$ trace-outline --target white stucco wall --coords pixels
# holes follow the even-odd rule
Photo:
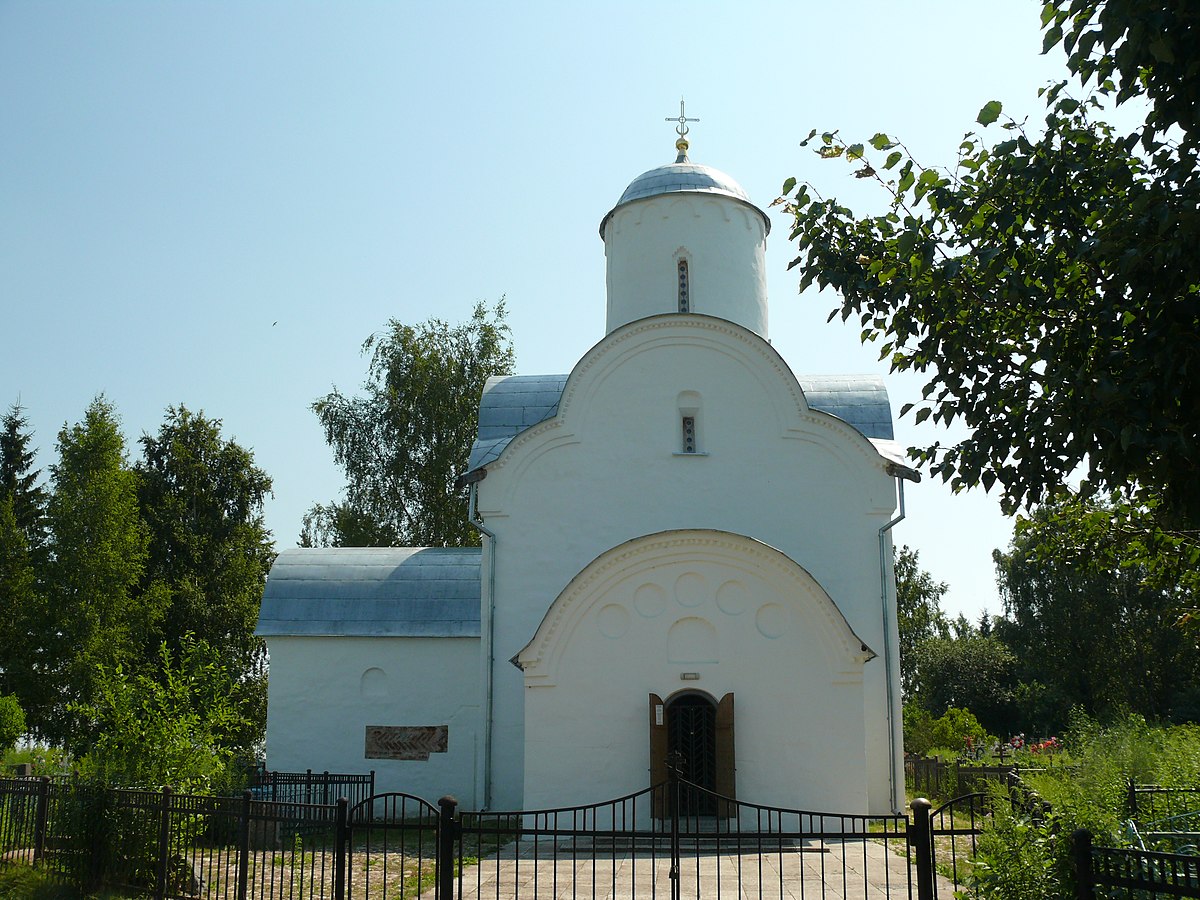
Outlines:
[[[478,485],[478,509],[499,540],[496,561],[494,803],[516,808],[531,787],[524,784],[524,687],[522,674],[507,662],[531,639],[547,608],[577,574],[604,552],[634,538],[670,530],[704,528],[748,536],[778,549],[805,568],[828,593],[862,641],[882,656],[884,637],[881,609],[878,531],[895,509],[894,484],[873,446],[852,427],[809,409],[791,371],[765,340],[739,326],[706,316],[677,314],[641,320],[614,331],[580,360],[568,382],[556,417],[517,436]],[[881,659],[865,664],[861,731],[864,735],[870,811],[890,811],[888,788],[891,761],[886,702],[887,673]],[[697,412],[700,454],[681,454],[680,411],[683,404]],[[640,718],[646,692],[628,700]]]
[[[376,772],[376,790],[409,792],[435,803],[439,797],[452,793],[468,809],[483,805],[479,773],[482,753],[478,638],[350,637],[269,637],[270,685],[266,740],[267,768],[282,771]],[[430,754],[428,760],[367,759],[365,755],[366,726],[448,726],[447,752]]]
[[[809,810],[864,810],[867,799],[862,673],[868,655],[819,585],[781,553],[744,537],[718,532],[680,531],[641,538],[613,549],[585,569],[558,598],[520,659],[525,668],[525,755],[527,808],[596,802],[640,790],[650,783],[648,696],[653,692],[665,700],[682,690],[700,690],[717,700],[729,692],[735,696],[736,790],[740,798]]]

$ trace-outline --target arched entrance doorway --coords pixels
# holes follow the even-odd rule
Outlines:
[[[717,757],[716,734],[716,703],[706,695],[698,693],[686,693],[672,698],[666,708],[667,748],[668,759],[676,759],[682,779],[708,791],[716,791],[716,767]],[[681,795],[680,814],[685,815],[716,815],[716,799],[707,793],[684,791]]]
[[[680,773],[682,778],[705,789],[727,797],[735,797],[734,712],[734,694],[724,694],[719,702],[703,691],[684,691],[673,695],[667,702],[655,694],[650,694],[650,734],[651,784],[661,784],[668,779],[667,762],[670,753],[680,753]],[[702,794],[691,796],[680,811],[685,814],[726,816],[732,814],[711,797]],[[665,807],[656,803],[656,817],[666,815]]]

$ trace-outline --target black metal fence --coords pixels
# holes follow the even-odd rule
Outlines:
[[[592,896],[669,898],[722,896],[809,897],[875,896],[933,900],[935,821],[928,804],[914,803],[914,817],[849,815],[771,807],[720,796],[678,779],[601,804],[533,811],[461,812],[451,797],[437,805],[402,793],[372,796],[355,803],[297,803],[255,798],[249,791],[239,797],[207,797],[143,791],[88,791],[82,786],[27,779],[0,780],[0,865],[35,865],[50,876],[90,891],[102,885],[157,898],[204,898],[208,900],[380,900],[424,896],[447,900]],[[715,810],[715,814],[686,814],[688,810]]]
[[[1154,785],[1138,784],[1131,780],[1126,789],[1126,813],[1130,819],[1140,823],[1150,823],[1162,819],[1195,813],[1200,807],[1200,788],[1173,788]]]
[[[679,779],[600,804],[533,811],[465,813],[455,819],[454,832],[461,858],[479,850],[477,862],[458,870],[455,891],[438,897],[532,898],[570,896],[659,898],[745,896],[766,898],[874,896],[915,898],[919,863],[911,847],[920,834],[914,834],[907,816],[866,816],[796,810],[735,801]],[[684,814],[685,810],[716,809],[716,815]]]
[[[353,806],[375,794],[375,774],[373,770],[367,774],[351,774],[323,772],[314,772],[310,769],[305,772],[258,771],[252,775],[248,787],[255,799],[277,802],[331,804],[343,797]]]
[[[1200,898],[1200,855],[1167,853],[1135,849],[1095,847],[1089,832],[1081,830],[1072,834],[1072,851],[1076,876],[1076,900],[1093,900],[1099,896],[1113,900],[1149,900],[1160,897]]]
[[[905,770],[907,786],[913,796],[929,797],[938,800],[947,800],[968,794],[985,791],[989,784],[1009,785],[1021,771],[1017,765],[1003,765],[985,766],[972,763],[964,764],[957,760],[950,762],[944,761],[939,757],[910,757],[905,759]]]
[[[213,797],[149,791],[94,789],[85,785],[39,779],[0,779],[0,865],[23,864],[37,866],[47,877],[86,891],[107,887],[158,898],[201,897],[210,900],[263,900],[334,897],[335,877],[347,844],[346,802],[330,804],[256,801],[249,790],[239,797]]]

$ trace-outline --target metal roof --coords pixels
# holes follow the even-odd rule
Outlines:
[[[494,376],[486,381],[481,400],[479,418],[479,429],[469,457],[468,472],[476,470],[496,459],[514,436],[527,428],[555,415],[568,376],[564,374],[539,376]]]
[[[480,636],[480,548],[292,548],[280,552],[267,578],[256,634],[266,637],[289,635],[476,637]]]
[[[472,447],[468,464],[468,473],[478,470],[498,458],[510,441],[523,430],[555,415],[567,375],[542,376],[501,376],[488,379],[481,398],[478,436]],[[869,439],[894,440],[890,405],[883,381],[877,376],[851,375],[847,376],[811,376],[798,379],[810,407],[844,420]]]
[[[893,424],[887,392],[881,377],[867,375],[843,375],[839,376],[810,376],[797,378],[811,408],[834,416],[848,423],[869,439],[894,440]]]
[[[600,236],[604,236],[606,224],[617,209],[630,202],[670,193],[704,193],[730,197],[751,207],[762,216],[768,234],[772,224],[765,212],[757,207],[737,181],[727,174],[709,166],[694,164],[682,153],[674,163],[655,168],[641,174],[630,183],[616,204],[603,219],[600,226]]]

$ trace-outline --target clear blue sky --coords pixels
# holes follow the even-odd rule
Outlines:
[[[883,202],[840,163],[821,162],[797,145],[813,126],[863,140],[880,130],[900,136],[926,164],[946,164],[983,103],[1001,98],[1007,112],[1038,116],[1037,87],[1062,74],[1061,57],[1041,57],[1037,1],[875,2],[508,3],[0,2],[0,406],[20,400],[32,421],[43,468],[53,462],[56,433],[102,391],[118,407],[130,440],[157,428],[168,405],[181,403],[224,421],[225,433],[250,448],[276,484],[266,517],[280,547],[295,544],[304,509],[335,497],[342,483],[309,405],[333,385],[352,391],[365,373],[360,343],[388,320],[463,319],[476,301],[507,295],[520,373],[565,372],[604,333],[604,259],[598,224],[635,175],[673,159],[672,117],[685,94],[693,125],[691,157],[732,174],[764,208],[791,174],[865,212]],[[923,566],[949,585],[948,611],[998,610],[990,552],[1007,544],[1012,526],[983,492],[958,495],[929,482],[907,490],[908,517],[896,539],[919,549]],[[835,298],[797,291],[785,221],[778,216],[768,246],[772,341],[798,374],[887,373],[873,349],[859,346],[857,328],[824,323]],[[897,438],[912,445],[938,438],[935,427],[900,421]],[[893,409],[919,396],[919,380],[891,376]]]

